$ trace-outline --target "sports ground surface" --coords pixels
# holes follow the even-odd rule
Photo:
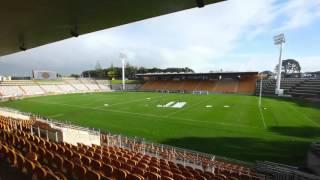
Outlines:
[[[74,94],[28,98],[21,100],[1,103],[0,106],[5,106],[63,121],[70,121],[75,124],[90,127],[98,128],[104,131],[120,133],[125,135],[143,137],[147,140],[186,148],[251,162],[258,160],[265,160],[296,165],[302,164],[308,148],[311,142],[320,140],[320,104],[287,99],[263,98],[261,110],[258,106],[258,97],[241,95],[227,95],[217,94],[209,95],[175,94],[132,92],[123,93],[119,92],[109,93]],[[165,108],[156,106],[166,104],[171,101],[188,103],[182,108]]]

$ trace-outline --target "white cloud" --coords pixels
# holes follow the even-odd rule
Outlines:
[[[283,22],[281,26],[278,30],[279,31],[285,31],[291,29],[303,27],[309,25],[313,23],[317,20],[320,20],[320,1],[318,0],[290,0],[286,5],[279,9],[278,14],[278,15],[282,15],[285,16],[285,22]]]

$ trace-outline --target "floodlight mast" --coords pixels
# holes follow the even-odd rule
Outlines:
[[[279,45],[280,50],[279,57],[279,62],[277,72],[278,70],[277,75],[277,80],[275,94],[282,95],[281,90],[281,76],[282,60],[282,44],[285,43],[285,38],[283,33],[280,34],[273,37],[275,46],[276,45]]]
[[[120,53],[120,58],[122,61],[122,89],[124,92],[125,88],[125,63],[126,55],[124,53]]]

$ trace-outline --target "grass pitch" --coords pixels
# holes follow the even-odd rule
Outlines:
[[[90,127],[98,128],[102,130],[132,136],[143,137],[147,140],[200,151],[251,162],[258,160],[265,160],[296,165],[302,164],[310,143],[320,139],[320,104],[287,99],[263,98],[263,108],[258,108],[258,97],[253,96],[216,94],[210,95],[173,94],[132,92],[122,93],[116,92],[112,93],[74,94],[29,98],[22,100],[1,103],[0,106],[5,106],[63,121],[70,121],[75,124]],[[187,102],[186,106],[180,109],[168,108],[160,108],[156,106],[166,104],[171,101],[180,101]]]

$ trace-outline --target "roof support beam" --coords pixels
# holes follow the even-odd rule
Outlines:
[[[196,3],[199,8],[201,8],[205,6],[204,1],[205,0],[196,0]]]

